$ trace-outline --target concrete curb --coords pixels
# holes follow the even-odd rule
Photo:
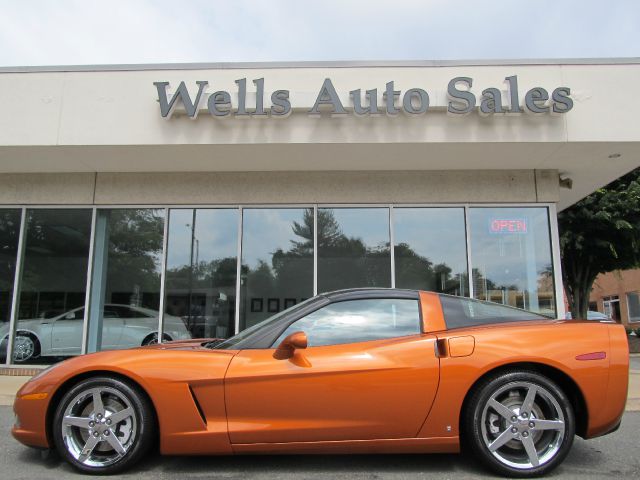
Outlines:
[[[0,376],[0,405],[8,406],[13,405],[15,395],[22,385],[28,381],[32,377],[28,376]]]
[[[640,411],[640,398],[629,398],[627,401],[626,408],[625,406],[625,411],[631,411],[635,412]]]

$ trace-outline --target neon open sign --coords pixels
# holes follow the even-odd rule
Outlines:
[[[494,219],[490,219],[489,225],[489,229],[491,233],[496,234],[527,234],[527,224],[526,219],[521,218],[519,219],[496,218]]]

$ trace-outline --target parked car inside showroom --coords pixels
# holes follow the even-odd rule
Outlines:
[[[38,358],[74,356],[81,353],[84,312],[84,307],[79,307],[49,318],[47,314],[40,318],[19,320],[15,336],[13,356],[13,363],[32,362]],[[103,309],[102,350],[128,348],[156,343],[158,339],[158,311],[136,306],[117,304],[105,304]],[[192,338],[181,318],[165,314],[164,321],[163,341],[182,340]],[[8,322],[0,325],[0,356],[6,357],[9,328]]]

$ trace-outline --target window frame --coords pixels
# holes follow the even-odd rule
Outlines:
[[[632,294],[637,296],[639,301],[638,303],[640,304],[640,292],[636,291],[628,291],[630,292],[625,292],[625,296],[627,308],[627,316],[628,322],[629,324],[633,324],[640,323],[640,317],[635,317],[639,319],[636,320],[632,320],[630,305],[629,300],[629,295]]]

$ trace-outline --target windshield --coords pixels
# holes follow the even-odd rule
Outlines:
[[[258,332],[276,323],[284,317],[318,300],[318,297],[313,297],[282,311],[246,329],[234,336],[219,343],[215,343],[208,346],[215,349],[232,349],[240,342],[250,338]]]

